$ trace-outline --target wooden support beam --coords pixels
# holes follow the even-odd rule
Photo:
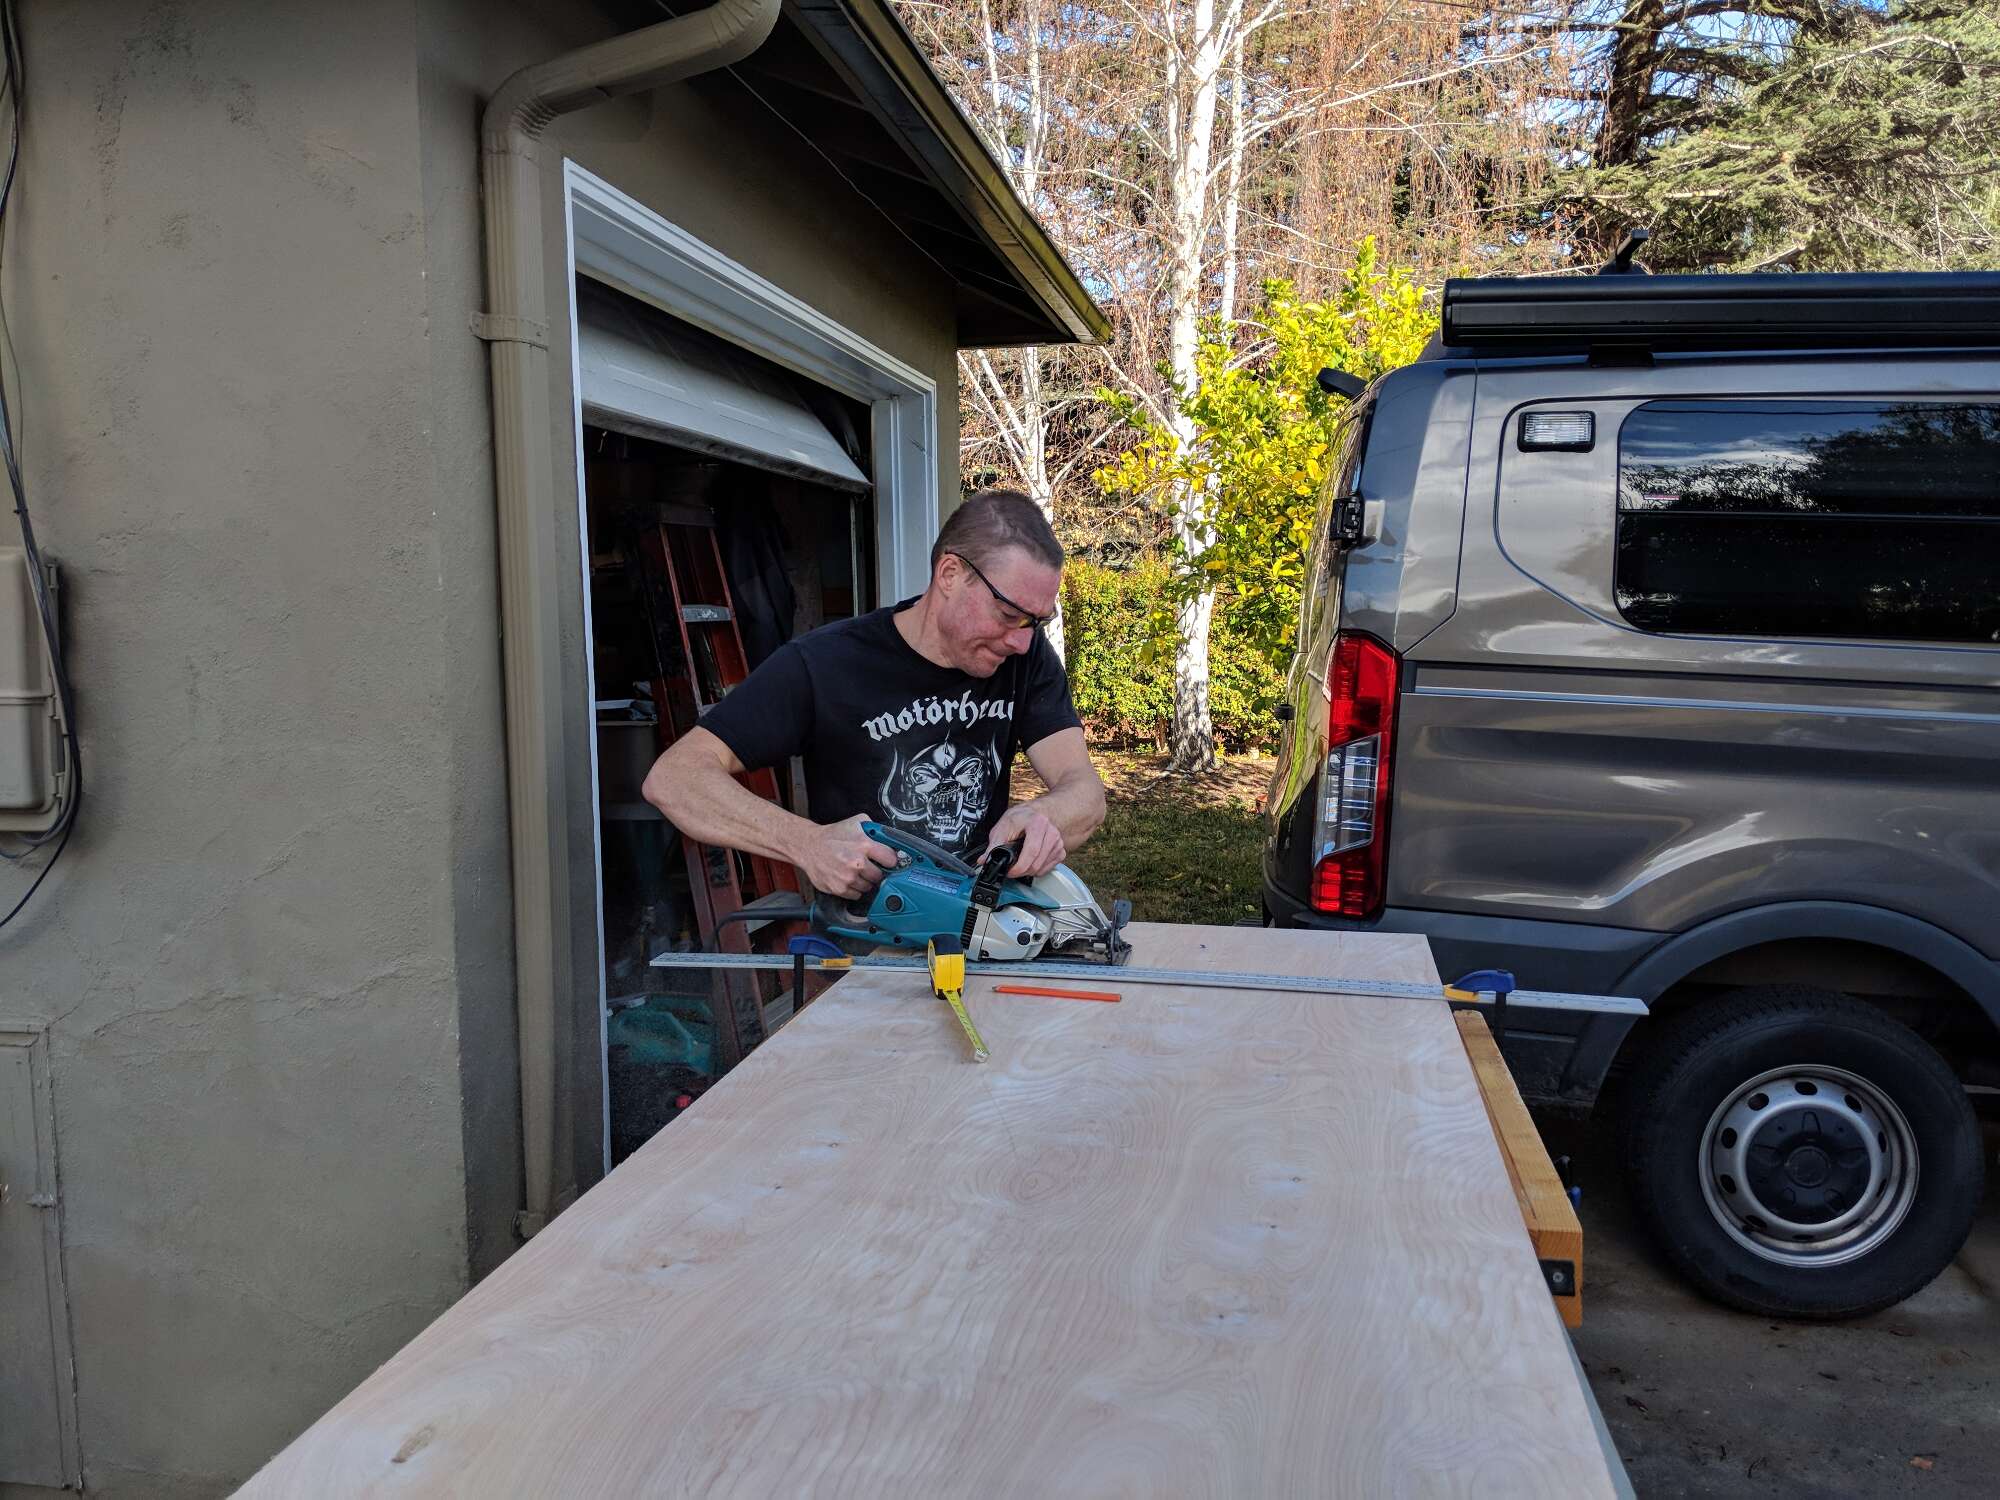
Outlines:
[[[1506,1167],[1508,1176],[1537,1257],[1545,1263],[1568,1263],[1570,1290],[1563,1294],[1550,1287],[1567,1328],[1579,1328],[1582,1316],[1583,1239],[1579,1219],[1483,1016],[1473,1011],[1457,1011],[1454,1017]]]

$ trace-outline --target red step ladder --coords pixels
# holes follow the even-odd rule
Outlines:
[[[662,751],[697,725],[702,714],[747,677],[749,671],[714,524],[688,520],[651,525],[639,534],[641,572],[659,672],[652,685],[659,712],[658,741]],[[702,946],[721,952],[779,951],[790,934],[805,929],[797,920],[764,922],[754,933],[742,922],[720,925],[728,915],[764,903],[794,904],[801,890],[797,872],[786,862],[697,842],[681,835],[698,930]],[[761,1036],[763,995],[755,974],[719,977],[720,990],[731,1003],[716,1006],[719,1072],[731,1068],[743,1053],[744,1020]],[[774,771],[760,768],[737,776],[744,787],[775,805],[787,806]]]

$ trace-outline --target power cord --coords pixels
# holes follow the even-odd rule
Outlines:
[[[13,419],[4,378],[0,378],[0,452],[13,498],[32,589],[58,692],[70,785],[61,818],[55,826],[43,833],[13,835],[24,847],[14,852],[0,847],[0,858],[19,861],[36,849],[54,845],[49,857],[28,890],[0,920],[1,930],[14,920],[38,891],[66,847],[79,815],[83,791],[82,764],[77,740],[74,697],[48,584],[48,575],[35,538],[15,440]],[[21,142],[23,70],[14,0],[0,0],[0,81],[0,95],[5,98],[9,138],[4,176],[0,176],[0,259],[4,258],[6,216],[18,168]],[[0,307],[0,343],[12,363],[11,335]]]

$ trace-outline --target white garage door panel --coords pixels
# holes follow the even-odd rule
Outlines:
[[[855,492],[870,488],[868,478],[785,379],[723,341],[664,317],[649,318],[585,282],[579,286],[579,351],[582,400],[587,421]]]

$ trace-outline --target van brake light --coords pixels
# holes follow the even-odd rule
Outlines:
[[[1343,631],[1337,637],[1329,667],[1328,752],[1321,772],[1315,833],[1312,903],[1315,909],[1353,918],[1371,917],[1382,907],[1386,886],[1387,822],[1398,670],[1396,655],[1371,637]]]

